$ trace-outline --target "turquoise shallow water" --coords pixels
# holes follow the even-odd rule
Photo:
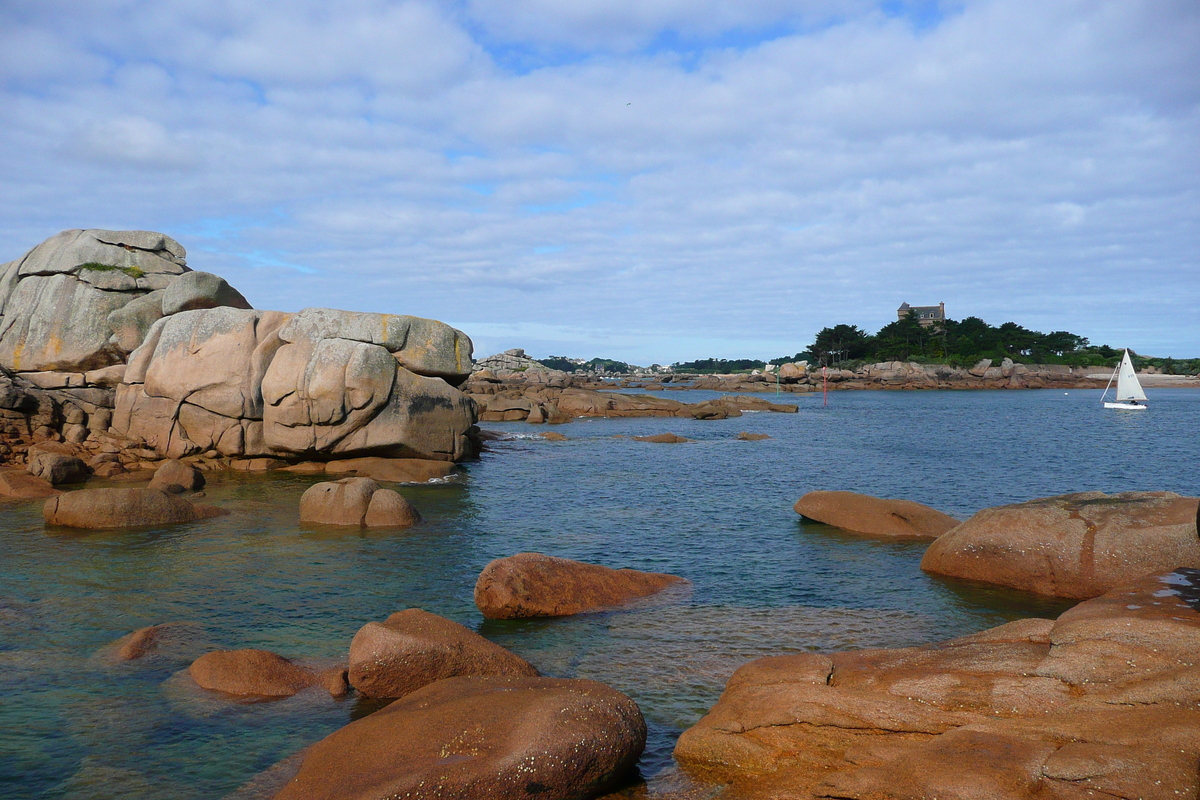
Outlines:
[[[197,693],[176,675],[187,660],[113,666],[95,655],[104,645],[138,627],[166,621],[196,622],[197,647],[260,647],[316,662],[341,659],[360,625],[413,605],[453,618],[529,659],[547,675],[593,677],[633,695],[652,729],[641,772],[649,778],[669,768],[674,738],[711,706],[732,669],[752,658],[787,651],[924,644],[1024,616],[1057,614],[1066,606],[1013,593],[930,578],[917,569],[924,544],[865,539],[800,521],[790,507],[805,490],[844,489],[921,501],[963,518],[983,507],[1071,491],[1157,489],[1200,495],[1197,455],[1200,391],[1153,390],[1153,411],[1123,414],[1099,409],[1099,391],[1017,392],[842,392],[824,409],[819,396],[783,397],[801,408],[797,414],[754,414],[723,421],[660,419],[591,420],[555,427],[571,440],[557,443],[531,438],[542,429],[519,422],[486,426],[517,437],[498,443],[451,484],[401,488],[428,520],[417,529],[386,533],[301,528],[296,522],[298,498],[315,477],[230,475],[211,481],[208,498],[234,511],[229,517],[157,530],[80,533],[44,530],[38,503],[5,505],[0,516],[0,795],[7,798],[219,798],[370,708],[353,698],[337,702],[315,691],[271,703],[232,704]],[[470,600],[475,577],[488,560],[527,549],[609,565],[678,573],[693,580],[692,587],[631,610],[544,621],[484,622]],[[690,445],[655,445],[617,438],[668,431],[697,440]],[[770,434],[765,442],[736,441],[742,430]],[[712,394],[671,392],[668,396],[696,401]]]

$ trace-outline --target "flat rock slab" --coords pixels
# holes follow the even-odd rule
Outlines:
[[[368,623],[356,633],[350,648],[349,681],[356,689],[366,696],[388,698],[402,697],[434,681],[457,676],[538,676],[538,671],[524,659],[455,622],[420,609],[408,609],[391,615],[382,623]]]
[[[400,483],[424,483],[445,478],[453,473],[455,466],[452,462],[423,459],[394,459],[378,457],[364,457],[360,458],[329,461],[325,466],[324,473],[332,475],[352,475],[369,478],[378,481]]]
[[[1145,575],[1178,567],[1200,567],[1200,540],[1196,531],[1199,500],[1168,492],[1131,492],[1109,495],[1099,492],[1085,492],[1035,500],[983,510],[929,546],[920,567],[930,573],[996,584],[1057,597],[1091,598]]]
[[[15,499],[39,499],[59,495],[63,492],[57,489],[48,481],[43,478],[34,476],[23,470],[13,469],[0,470],[0,496]]]
[[[297,774],[276,796],[276,800],[382,800],[401,797],[416,800],[581,800],[603,794],[627,777],[645,746],[646,725],[636,704],[624,694],[594,681],[530,677],[458,677],[435,682],[332,734],[306,750]]]
[[[806,518],[852,532],[878,536],[929,539],[935,539],[960,524],[958,520],[932,508],[912,501],[887,499],[845,491],[812,491],[800,498],[794,506],[796,512]]]
[[[1054,620],[1026,619],[943,643],[911,648],[781,656],[752,661],[733,674],[716,706],[677,741],[676,758],[700,778],[735,784],[738,798],[817,797],[877,799],[934,797],[949,800],[1115,797],[1195,797],[1200,790],[1200,693],[1200,570],[1181,569],[1142,579],[1080,604]]]
[[[522,553],[490,562],[479,575],[474,592],[475,603],[486,619],[501,619],[563,616],[620,606],[661,591],[673,585],[687,583],[686,579],[670,574],[645,572],[629,569],[617,569],[534,553]]]
[[[225,510],[213,506],[191,503],[179,497],[152,488],[105,488],[79,490],[49,498],[42,509],[46,524],[87,529],[99,529],[133,527],[183,523],[228,514]]]

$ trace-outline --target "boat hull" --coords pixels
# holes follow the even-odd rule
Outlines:
[[[1105,402],[1103,406],[1107,409],[1134,410],[1146,410],[1149,406],[1142,404],[1136,404],[1117,402]]]

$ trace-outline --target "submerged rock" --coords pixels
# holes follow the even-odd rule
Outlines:
[[[845,491],[813,491],[804,495],[794,506],[796,512],[809,519],[853,532],[883,536],[935,539],[959,524],[958,520],[932,508],[912,501],[886,499]]]
[[[97,654],[105,661],[124,662],[160,657],[191,660],[195,658],[197,648],[203,648],[206,643],[202,626],[195,623],[181,622],[168,622],[145,627],[130,633],[102,648]]]
[[[1131,492],[1109,495],[1097,491],[1059,496],[985,509],[932,544],[920,563],[925,572],[1007,586],[1047,595],[1072,598],[1091,598],[1144,575],[1180,566],[1200,567],[1200,540],[1197,533],[1197,509],[1200,500],[1166,492]]]
[[[658,592],[672,585],[687,583],[686,579],[670,574],[643,572],[630,569],[616,569],[533,553],[523,553],[490,562],[479,575],[474,592],[475,604],[487,619],[563,616],[620,606]]]
[[[934,797],[957,800],[991,797],[1032,800],[1048,797],[1193,797],[1200,789],[1200,713],[1195,688],[1200,682],[1200,570],[1182,569],[1134,582],[1065,612],[1057,621],[1028,619],[939,644],[903,649],[781,656],[751,662],[734,673],[715,708],[679,738],[675,758],[707,779],[733,783],[740,798],[800,797],[885,798]]]
[[[216,651],[208,653],[195,660],[188,669],[188,674],[201,688],[241,697],[288,697],[310,686],[327,685],[323,676],[273,652],[255,649],[244,649],[231,651]],[[336,696],[335,687],[327,687]]]
[[[79,490],[48,498],[43,509],[43,515],[47,524],[88,529],[119,528],[183,523],[228,514],[225,510],[212,506],[191,503],[179,497],[152,488],[104,488]]]
[[[457,623],[434,614],[414,608],[392,614],[382,623],[372,622],[362,627],[353,638],[350,649],[349,680],[351,685],[366,696],[387,698],[402,697],[429,683],[454,676],[537,676],[537,670],[525,660]]]
[[[421,521],[421,516],[411,504],[395,491],[381,488],[370,478],[353,477],[331,482],[316,483],[304,492],[300,502],[300,521],[309,523],[350,526],[387,527],[409,527]]]
[[[694,440],[671,433],[658,434],[643,436],[633,436],[632,439],[636,441],[655,443],[688,443]]]
[[[530,677],[459,677],[435,682],[337,731],[306,750],[297,773],[275,800],[380,800],[399,796],[416,800],[587,800],[616,787],[631,771],[645,746],[646,726],[638,707],[628,696],[594,681]]]

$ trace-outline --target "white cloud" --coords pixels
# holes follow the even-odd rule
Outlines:
[[[591,332],[598,354],[643,362],[799,350],[821,326],[846,321],[874,329],[892,319],[898,302],[947,302],[951,314],[1078,332],[1092,339],[1175,356],[1200,356],[1200,331],[1191,316],[1199,303],[1200,201],[1193,177],[1200,172],[1200,10],[1188,2],[968,2],[926,28],[857,2],[810,7],[802,3],[706,3],[702,15],[677,2],[581,4],[463,2],[220,3],[113,1],[103,6],[25,5],[1,22],[28,35],[29,64],[19,69],[2,60],[0,259],[8,259],[67,226],[148,227],[179,234],[197,266],[223,273],[258,305],[292,309],[316,304],[421,314],[494,331],[479,341],[518,347],[526,334],[553,350],[589,355],[574,332]],[[519,73],[507,70],[503,46],[571,49],[572,58],[532,55]],[[727,48],[727,34],[769,33]],[[663,44],[663,32],[689,40],[677,50]]]

